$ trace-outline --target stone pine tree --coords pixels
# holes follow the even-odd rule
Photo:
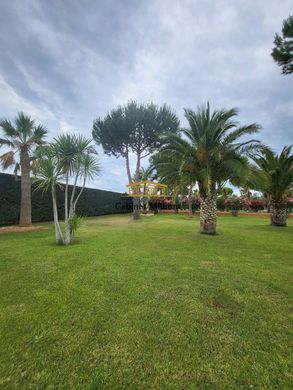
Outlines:
[[[275,33],[274,46],[271,54],[276,63],[281,66],[283,74],[289,74],[293,72],[293,16],[289,16],[288,18],[283,21],[282,34]]]
[[[94,139],[97,144],[102,146],[106,154],[124,158],[125,160],[128,182],[138,181],[140,172],[142,160],[150,155],[160,147],[163,134],[170,133],[176,133],[179,128],[179,121],[176,115],[167,105],[159,106],[153,103],[138,103],[134,101],[130,101],[125,106],[119,106],[111,111],[103,118],[98,118],[94,121],[92,134]],[[133,219],[140,219],[140,209],[139,211],[140,199],[134,196],[133,207]],[[130,155],[135,157],[135,165],[134,172],[131,172]]]
[[[32,222],[31,213],[31,183],[30,174],[34,149],[38,146],[43,144],[47,132],[46,128],[40,125],[36,125],[34,121],[28,116],[21,112],[20,112],[12,123],[9,119],[0,119],[0,127],[2,130],[3,138],[0,138],[0,147],[5,147],[9,150],[0,156],[3,170],[13,166],[15,175],[20,169],[21,177],[21,196],[20,215],[19,226],[30,226]]]

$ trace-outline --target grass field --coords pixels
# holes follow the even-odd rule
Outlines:
[[[1,338],[0,351],[0,387],[10,389],[44,388],[89,389],[292,389],[292,318],[289,311],[292,303],[293,219],[289,221],[289,228],[271,228],[267,219],[254,217],[219,217],[218,236],[211,237],[198,234],[198,216],[191,220],[185,215],[162,215],[143,217],[141,221],[132,221],[129,215],[87,218],[77,236],[77,243],[70,247],[55,246],[52,225],[48,231],[8,234],[0,235],[1,308],[0,327]]]

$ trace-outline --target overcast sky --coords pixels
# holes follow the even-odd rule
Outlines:
[[[78,131],[90,136],[94,118],[104,115],[112,108],[131,99],[171,104],[184,124],[183,107],[195,108],[200,104],[209,100],[213,108],[230,108],[235,106],[240,109],[239,121],[243,123],[257,122],[264,128],[258,137],[278,151],[285,145],[293,142],[293,75],[282,76],[280,69],[273,61],[270,55],[275,32],[280,31],[283,20],[293,13],[293,0],[69,0],[0,0],[0,117],[13,118],[19,110],[25,112],[49,128],[51,138],[63,131]],[[103,174],[88,186],[125,192],[127,179],[123,160],[105,156],[99,147],[99,153]]]

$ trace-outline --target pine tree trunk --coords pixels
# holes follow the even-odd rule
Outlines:
[[[147,197],[146,202],[146,212],[148,213],[150,209],[149,199]]]
[[[138,196],[134,197],[133,198],[133,219],[135,220],[139,220],[140,218],[140,197],[136,197]]]
[[[139,196],[135,196],[133,199],[133,219],[135,220],[139,220],[140,218],[140,198]],[[136,169],[135,173],[134,180],[136,183],[139,179],[140,165],[140,153],[138,153],[137,156],[137,160]],[[138,191],[140,191],[139,188]]]
[[[272,199],[270,204],[271,218],[271,225],[273,226],[282,227],[286,227],[287,225],[287,202],[283,199]]]
[[[30,162],[28,152],[25,148],[20,153],[21,180],[21,198],[20,217],[19,226],[31,226],[32,222],[31,213],[31,192],[30,169]]]
[[[216,200],[216,196],[211,196],[209,197],[203,197],[201,198],[200,209],[200,233],[205,234],[211,235],[215,235],[216,233],[216,223],[217,213]]]

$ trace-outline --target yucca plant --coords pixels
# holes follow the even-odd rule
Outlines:
[[[73,239],[70,228],[71,224],[71,219],[74,218],[76,205],[85,185],[86,180],[94,175],[99,173],[100,169],[96,159],[94,156],[97,154],[94,148],[91,144],[91,139],[87,138],[82,135],[63,134],[55,139],[55,148],[57,157],[59,162],[59,166],[65,181],[65,223],[64,242],[66,245],[70,244]],[[73,187],[70,199],[68,194],[69,180],[71,177],[73,180]],[[76,194],[76,189],[78,180],[83,180],[83,185],[79,193]]]
[[[35,190],[40,190],[43,192],[50,191],[52,197],[53,213],[55,236],[56,243],[63,244],[64,240],[58,217],[58,209],[56,192],[56,188],[61,186],[60,180],[62,180],[62,175],[54,144],[45,146],[39,149],[37,153],[37,159],[34,168],[37,178],[35,178]]]
[[[274,226],[286,226],[287,222],[287,197],[293,185],[293,162],[292,145],[290,146],[285,146],[279,155],[269,149],[265,149],[262,153],[253,157],[255,164],[252,168],[249,181],[251,188],[252,188],[266,194],[268,197],[270,205],[271,217],[271,224]]]
[[[14,172],[16,176],[20,169],[21,177],[21,196],[20,215],[19,226],[30,226],[32,221],[31,218],[31,182],[30,178],[31,164],[35,148],[40,145],[44,144],[44,139],[47,133],[46,127],[40,125],[36,125],[34,120],[33,120],[28,116],[21,112],[19,112],[13,123],[7,119],[0,120],[0,127],[5,137],[0,138],[0,147],[5,147],[10,149],[0,156],[1,163],[4,170],[10,167],[14,166]]]
[[[67,245],[73,242],[73,236],[78,224],[79,218],[76,214],[76,206],[85,187],[86,181],[92,178],[100,172],[100,166],[97,160],[95,149],[91,145],[91,140],[81,135],[63,134],[56,138],[54,143],[47,147],[40,149],[36,166],[37,186],[36,188],[46,190],[51,189],[53,205],[56,242]],[[65,182],[64,198],[65,210],[65,221],[64,234],[62,233],[58,218],[58,209],[56,195],[56,185],[63,186],[60,182]],[[69,197],[69,180],[73,180],[72,190]],[[78,180],[82,183],[81,187],[77,187]]]

